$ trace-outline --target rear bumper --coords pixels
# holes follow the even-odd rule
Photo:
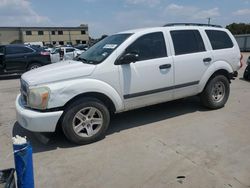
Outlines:
[[[39,112],[29,109],[25,108],[22,104],[20,95],[18,95],[16,99],[16,114],[18,123],[24,128],[33,132],[54,132],[56,128],[57,123],[63,113],[63,111],[49,112]]]

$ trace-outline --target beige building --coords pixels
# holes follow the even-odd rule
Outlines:
[[[89,41],[88,25],[83,24],[78,27],[0,27],[0,44],[22,43],[37,42],[43,42],[43,44],[63,45],[68,44],[87,44]]]

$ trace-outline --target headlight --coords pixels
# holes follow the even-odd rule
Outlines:
[[[29,89],[28,96],[28,106],[35,109],[39,109],[42,110],[47,108],[48,102],[50,96],[50,92],[49,88],[45,87],[41,87],[37,88],[33,88]]]

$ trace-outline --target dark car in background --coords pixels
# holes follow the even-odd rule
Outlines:
[[[250,80],[250,57],[249,55],[247,62],[247,66],[244,72],[244,76],[243,74],[244,79],[249,80]]]
[[[50,53],[45,51],[41,48],[24,45],[0,45],[0,75],[6,74],[21,73],[46,65],[51,64]]]

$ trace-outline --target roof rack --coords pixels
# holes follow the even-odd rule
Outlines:
[[[213,27],[222,28],[222,26],[218,25],[208,24],[194,23],[168,23],[170,24],[165,24],[164,27],[179,26],[200,26]]]

